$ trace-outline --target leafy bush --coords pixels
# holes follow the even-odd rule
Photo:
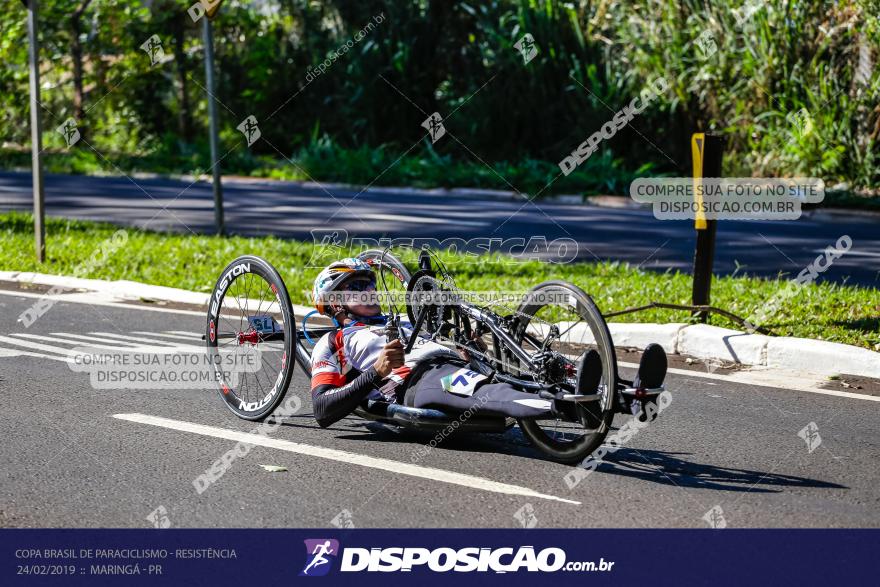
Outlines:
[[[632,0],[624,3],[607,0],[403,0],[398,2],[323,0],[228,0],[222,6],[214,27],[223,166],[225,172],[365,183],[387,183],[513,188],[533,195],[577,191],[625,192],[629,179],[646,173],[689,173],[689,135],[696,130],[714,130],[730,137],[725,172],[737,175],[810,175],[860,188],[877,188],[880,178],[876,141],[880,133],[880,74],[874,65],[880,54],[878,0],[766,0]],[[56,170],[112,173],[127,169],[197,172],[209,169],[201,28],[186,13],[191,0],[44,0],[40,3],[45,144]],[[0,128],[10,151],[3,160],[18,161],[15,152],[28,144],[25,12],[18,2],[0,13]],[[611,139],[573,175],[561,177],[555,164],[607,121],[657,75],[670,80],[671,90]],[[54,128],[69,116],[77,117],[85,139],[67,151]],[[248,150],[235,127],[248,115],[256,115],[263,137]],[[449,135],[431,145],[421,124],[432,112],[440,112]],[[140,45],[153,34],[160,38],[167,60],[153,67]],[[526,33],[533,35],[539,52],[527,65],[513,45]],[[742,11],[754,4],[759,9],[745,18]]]

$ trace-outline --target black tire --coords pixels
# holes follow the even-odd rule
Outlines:
[[[545,420],[519,419],[519,425],[525,436],[540,450],[555,460],[566,463],[579,463],[600,446],[609,432],[614,417],[618,377],[615,351],[608,327],[600,311],[588,294],[575,285],[557,279],[539,284],[529,292],[534,298],[523,301],[518,310],[518,322],[515,339],[522,345],[528,327],[544,309],[553,306],[534,299],[537,294],[558,294],[566,299],[569,306],[587,325],[592,336],[593,343],[559,342],[573,355],[585,352],[587,348],[594,348],[599,354],[602,364],[601,401],[572,405],[572,411],[583,426],[583,434],[579,437],[575,436],[578,426],[577,422],[571,422],[573,433],[556,434],[550,432]]]
[[[411,278],[411,273],[403,262],[391,253],[378,249],[369,249],[360,253],[357,258],[363,260],[373,267],[378,272],[387,269],[402,285],[405,290]]]
[[[208,355],[214,366],[220,395],[227,407],[239,417],[248,420],[262,420],[272,413],[283,400],[289,386],[293,369],[294,345],[297,338],[295,321],[287,289],[281,277],[271,264],[257,256],[241,256],[230,263],[222,272],[213,290],[208,306],[205,337]],[[253,353],[255,363],[259,355],[259,370],[241,373],[236,381],[228,377],[220,368],[228,359],[229,353],[247,354],[247,350],[259,347],[260,353]],[[257,332],[250,319],[259,316],[264,320],[271,316],[273,320],[272,335]]]
[[[387,288],[387,294],[393,298],[394,306],[386,305],[389,309],[393,307],[399,308],[401,304],[405,304],[405,296],[412,274],[403,262],[397,257],[388,251],[380,249],[369,249],[360,253],[357,257],[370,265],[376,273],[377,287],[380,291]],[[386,304],[390,304],[391,300],[386,300]]]

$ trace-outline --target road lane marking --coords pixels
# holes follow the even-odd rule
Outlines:
[[[9,358],[25,356],[26,357],[31,357],[54,360],[67,363],[74,363],[74,359],[61,357],[15,349],[9,349],[0,347],[0,358]]]
[[[56,332],[52,332],[51,335],[70,339],[77,344],[81,346],[83,342],[91,342],[106,343],[116,345],[116,348],[122,347],[136,347],[143,346],[133,342],[126,342],[118,340],[97,337],[89,335],[84,335],[72,333]]]
[[[116,350],[135,351],[138,347],[120,347],[121,343],[114,341],[109,341],[116,344],[108,344],[93,341],[103,339],[94,339],[87,342],[80,340],[75,340],[58,336],[53,333],[53,336],[49,336],[21,333],[11,333],[10,336],[32,340],[37,340],[52,343],[56,343],[72,345],[75,348],[90,348]]]
[[[387,459],[352,453],[340,450],[298,443],[277,438],[271,438],[261,435],[137,413],[113,414],[112,418],[175,430],[271,448],[308,456],[321,458],[374,469],[496,493],[542,499],[577,505],[581,502],[540,493],[528,488],[497,482],[484,478]]]
[[[187,345],[165,342],[165,346],[147,344],[144,339],[133,339],[139,342],[131,342],[78,334],[59,332],[52,332],[50,336],[16,332],[5,336],[0,336],[0,343],[4,342],[13,346],[0,346],[0,358],[8,358],[22,356],[27,356],[55,360],[68,363],[73,362],[73,357],[79,354],[76,350],[87,348],[112,350],[128,353],[148,353],[189,352],[202,353],[205,349],[200,345]],[[42,344],[36,341],[67,345],[71,348],[47,344]],[[30,350],[42,350],[44,353],[32,352],[16,348],[20,346]],[[49,355],[45,353],[57,353],[64,356]]]
[[[29,349],[40,350],[46,352],[55,353],[71,357],[78,354],[69,349],[37,343],[29,340],[16,339],[14,338],[4,336],[0,336],[0,342],[11,344],[18,346],[23,346]]]
[[[174,342],[144,337],[134,337],[120,334],[104,332],[91,332],[90,334],[103,337],[115,338],[125,341],[131,341],[150,345],[163,346],[180,349],[185,349],[196,348],[202,351],[204,347],[200,345],[184,345]]]
[[[860,256],[865,257],[880,258],[880,252],[862,251],[847,251],[847,256]],[[818,253],[824,253],[826,249],[817,249],[811,252]]]
[[[200,339],[204,334],[204,332],[198,333],[189,331],[175,330],[164,331],[163,335],[167,336],[171,336],[173,334],[184,336],[189,338],[193,338]]]
[[[160,332],[136,331],[132,331],[131,334],[153,336],[164,338],[168,338],[176,340],[185,340],[195,344],[202,344],[203,342],[201,338],[203,334],[193,335],[173,334],[174,331]]]

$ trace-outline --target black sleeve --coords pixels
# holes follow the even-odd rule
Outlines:
[[[383,379],[372,366],[351,381],[340,387],[335,387],[329,384],[318,385],[312,391],[312,401],[315,418],[321,427],[328,427],[352,412]]]

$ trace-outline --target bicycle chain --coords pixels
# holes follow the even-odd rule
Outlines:
[[[521,373],[525,373],[537,379],[541,377],[541,373],[537,371],[520,366],[507,363],[500,357],[491,357],[485,353],[458,342],[451,338],[440,335],[435,333],[431,339],[445,341],[450,343],[457,348],[461,348],[467,350],[467,352],[477,356],[490,364],[498,363],[511,373],[511,367]],[[517,315],[527,317],[532,321],[536,321],[545,325],[549,328],[555,325],[533,315],[517,311],[513,311],[509,316]]]
[[[440,332],[442,328],[442,319],[436,330],[432,332],[425,328],[426,333],[431,340],[438,340],[450,343],[456,348],[461,348],[491,364],[499,364],[505,369],[511,372],[516,371],[527,374],[537,379],[541,377],[541,373],[531,369],[505,362],[502,357],[492,357],[471,347],[458,342],[451,338],[443,336]],[[464,300],[465,296],[461,292],[450,275],[444,273],[441,280],[436,277],[422,276],[411,290],[415,292],[419,284],[424,280],[429,280],[437,283],[442,291],[459,295]],[[527,317],[530,323],[537,322],[547,327],[548,331],[552,331],[552,327],[556,325],[531,314],[527,314],[513,309],[504,316],[520,316]],[[495,304],[491,304],[482,307],[494,313],[493,306],[501,305],[502,301]],[[441,317],[444,306],[439,304],[433,304],[439,307]],[[584,318],[577,316],[582,320]]]

